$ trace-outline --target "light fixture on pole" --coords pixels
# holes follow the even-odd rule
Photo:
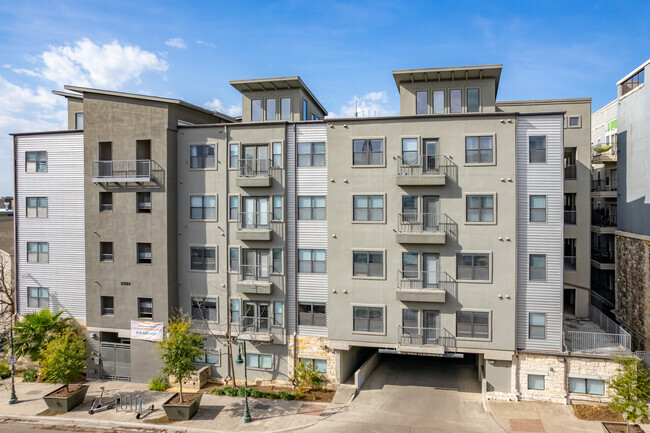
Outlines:
[[[247,371],[246,348],[245,341],[239,343],[239,347],[238,356],[235,362],[238,364],[244,364],[244,374],[245,378],[244,382],[245,398],[245,407],[244,414],[242,418],[244,423],[250,423],[252,419],[250,414],[248,402],[247,381]],[[241,356],[243,351],[243,357]]]
[[[11,319],[10,325],[11,325],[10,329],[11,351],[11,356],[12,360],[11,367],[11,392],[10,397],[7,404],[15,404],[18,400],[15,393],[14,376],[15,378],[15,355],[14,351],[13,330],[13,324],[14,314],[12,314]]]

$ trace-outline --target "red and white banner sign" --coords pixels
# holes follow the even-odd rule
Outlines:
[[[131,339],[143,340],[152,341],[163,341],[164,322],[157,322],[137,321],[131,320]]]

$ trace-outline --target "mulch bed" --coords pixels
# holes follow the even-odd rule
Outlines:
[[[188,393],[184,392],[183,395],[183,402],[180,402],[180,394],[177,393],[177,394],[164,404],[190,406],[194,401],[200,394],[198,393]]]
[[[576,404],[573,405],[575,414],[579,419],[591,421],[605,421],[622,422],[624,421],[621,414],[613,411],[609,406],[602,405]],[[649,419],[646,419],[641,422],[647,423]]]
[[[80,385],[70,385],[69,387],[69,391],[67,391],[65,387],[63,387],[47,395],[50,397],[64,397],[64,398],[69,396],[80,390],[84,386]]]
[[[295,401],[305,401],[322,402],[327,403],[331,402],[336,392],[334,391],[322,389],[324,390],[311,390],[304,393],[304,398]],[[255,388],[262,392],[279,392],[284,391],[290,393],[294,393],[299,391],[299,389],[290,387],[273,385],[267,386],[258,386],[249,384],[249,388]],[[206,387],[205,392],[209,392],[209,390],[215,387],[222,388],[226,385],[217,385],[211,384]],[[204,391],[203,387],[200,391]]]
[[[605,426],[610,433],[644,433],[644,430],[639,426],[635,424],[630,426],[628,431],[626,425],[605,423]]]

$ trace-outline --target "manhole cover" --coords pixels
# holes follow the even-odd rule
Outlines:
[[[540,419],[510,419],[511,428],[513,432],[541,433],[544,433],[545,431]]]
[[[327,406],[326,405],[310,404],[303,404],[296,413],[301,414],[317,416],[320,416],[325,410]]]

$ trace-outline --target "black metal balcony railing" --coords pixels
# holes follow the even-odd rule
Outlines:
[[[577,177],[577,169],[575,164],[569,164],[564,166],[564,178],[567,179],[576,179]]]
[[[412,233],[443,232],[450,235],[454,224],[452,220],[445,214],[433,213],[398,213],[398,233]]]
[[[434,289],[444,290],[452,295],[455,295],[457,283],[450,275],[445,272],[438,273],[437,271],[397,270],[398,290],[421,290]]]
[[[152,160],[109,160],[105,161],[92,161],[92,176],[93,182],[159,182],[163,171],[162,167]]]
[[[571,225],[575,225],[576,223],[576,215],[577,211],[575,210],[564,210],[564,224]]]
[[[600,192],[605,191],[617,191],[617,186],[615,182],[610,182],[609,179],[598,179],[596,180],[592,180],[592,191],[596,191]]]
[[[240,332],[270,332],[270,317],[263,317],[241,316],[240,319]]]
[[[412,327],[398,326],[399,345],[404,346],[441,346],[447,348],[452,348],[456,347],[456,339],[449,331],[444,328]]]
[[[445,155],[417,155],[413,155],[397,156],[397,174],[401,176],[426,175],[442,174],[453,179],[452,169],[454,166],[453,162]]]
[[[614,252],[605,249],[597,250],[596,249],[591,251],[591,259],[601,263],[609,264],[614,263]]]
[[[592,226],[605,227],[616,227],[617,226],[615,215],[613,219],[609,214],[592,213],[591,222]]]

